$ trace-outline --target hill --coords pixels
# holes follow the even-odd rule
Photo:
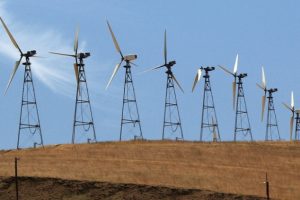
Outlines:
[[[7,177],[14,175],[14,156],[19,157],[19,175],[30,177],[49,177],[70,180],[82,180],[115,183],[127,183],[154,186],[160,186],[217,191],[221,193],[230,193],[248,195],[265,196],[265,189],[264,180],[266,171],[269,176],[271,197],[279,199],[300,199],[300,143],[279,142],[235,143],[210,143],[163,141],[133,141],[131,142],[106,142],[94,144],[66,145],[49,146],[44,148],[6,151],[0,151],[0,176]]]

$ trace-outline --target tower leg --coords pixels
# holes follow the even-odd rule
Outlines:
[[[167,71],[167,77],[166,94],[165,98],[164,117],[162,139],[171,139],[182,140],[184,139],[183,134],[181,122],[177,100],[174,83],[173,80],[171,73]]]
[[[214,104],[213,94],[212,93],[209,75],[204,75],[205,80],[203,96],[202,115],[201,122],[200,141],[203,141],[203,136],[204,130],[207,130],[208,138],[205,138],[205,140],[220,141],[220,136],[216,112]]]
[[[82,59],[78,65],[77,63],[78,71],[78,79],[76,95],[75,108],[73,125],[72,140],[72,144],[79,143],[83,143],[87,142],[88,143],[97,142],[92,111],[91,106],[89,94],[86,77],[83,61]]]
[[[22,64],[26,67],[25,68],[23,86],[22,94],[21,109],[19,123],[18,137],[17,144],[17,149],[26,147],[30,147],[43,146],[43,139],[40,124],[39,114],[36,99],[34,86],[33,82],[31,69],[30,65],[29,58],[26,58],[26,62]]]
[[[269,94],[268,101],[268,105],[267,120],[266,133],[265,140],[267,141],[271,140],[272,141],[275,137],[273,133],[276,131],[278,140],[282,139],[280,137],[279,129],[278,125],[277,118],[274,105],[273,98],[271,94]]]
[[[137,103],[135,91],[132,77],[131,68],[131,67],[128,62],[125,67],[126,70],[125,75],[124,87],[123,94],[123,98],[122,111],[121,122],[120,135],[119,140],[121,141],[124,137],[130,139],[128,138],[139,139],[143,139],[143,135],[142,132],[140,118]]]
[[[234,134],[234,141],[237,141],[239,136],[239,139],[244,140],[250,137],[250,141],[254,141],[253,140],[251,129],[250,122],[247,109],[246,101],[243,88],[243,85],[240,79],[238,83],[238,91],[236,105],[235,125]]]
[[[296,121],[295,136],[295,141],[300,141],[300,114],[298,113],[296,113]]]

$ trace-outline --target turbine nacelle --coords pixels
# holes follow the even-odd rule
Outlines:
[[[81,53],[77,54],[77,58],[79,59],[83,59],[89,57],[91,54],[88,52],[84,53]]]
[[[137,59],[137,55],[135,54],[131,54],[129,55],[125,55],[123,58],[124,61],[129,62],[134,60]]]
[[[28,51],[24,54],[22,54],[22,56],[27,57],[34,57],[32,56],[36,55],[36,50],[30,50],[32,51]]]
[[[202,67],[199,69],[203,70],[207,71],[207,72],[215,70],[215,67]]]
[[[272,88],[266,91],[269,91],[267,92],[274,93],[278,91],[278,89],[276,88]]]
[[[247,73],[242,73],[236,76],[239,78],[243,78],[247,77]]]
[[[165,65],[167,67],[171,67],[176,64],[176,61],[171,61]]]

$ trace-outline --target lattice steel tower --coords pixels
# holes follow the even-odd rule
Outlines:
[[[16,62],[12,73],[9,80],[5,93],[6,93],[22,60],[23,56],[27,60],[22,64],[25,66],[23,86],[22,94],[21,109],[19,122],[19,126],[17,144],[17,149],[29,146],[29,145],[35,147],[39,146],[43,146],[43,140],[41,128],[40,123],[39,114],[36,100],[35,91],[33,82],[31,68],[30,57],[36,57],[36,50],[27,51],[26,53],[23,53],[16,41],[10,32],[2,18],[0,17],[1,22],[5,29],[5,30],[14,46],[17,48],[20,53],[20,59]]]
[[[210,78],[209,72],[215,70],[215,67],[201,67],[198,71],[196,76],[194,82],[192,90],[193,92],[196,85],[200,80],[202,75],[202,71],[206,72],[203,76],[204,80],[203,98],[202,109],[201,124],[200,137],[200,141],[203,141],[203,135],[205,130],[207,130],[205,134],[209,136],[208,139],[214,141],[219,141],[221,140],[219,130],[217,117],[215,107],[213,95],[211,87]]]
[[[85,142],[90,143],[97,142],[93,117],[90,100],[85,69],[84,59],[90,56],[90,52],[84,53],[78,53],[78,40],[79,30],[78,28],[75,34],[74,49],[74,54],[66,54],[62,53],[50,52],[50,53],[58,55],[71,57],[75,58],[74,69],[76,80],[76,96],[74,116],[73,122],[72,133],[72,138],[71,140],[72,144]]]
[[[123,126],[129,127],[138,127],[138,134],[134,135],[134,139],[143,139],[142,131],[140,122],[140,118],[137,103],[134,86],[132,76],[130,62],[126,60],[126,65],[123,67],[126,69],[125,73],[125,77],[124,86],[122,111],[121,122],[120,136],[119,138],[120,142],[122,140],[123,130]]]
[[[247,138],[249,135],[252,142],[253,140],[251,129],[250,122],[247,109],[246,101],[244,93],[243,84],[242,79],[246,77],[248,75],[245,73],[242,74],[237,74],[236,76],[238,80],[236,84],[238,85],[238,89],[236,105],[235,127],[234,132],[234,141],[236,141],[239,133],[241,133],[243,138]]]
[[[294,140],[296,141],[300,141],[300,110],[297,110],[296,113],[296,118],[295,116],[296,121],[295,134]]]
[[[80,134],[82,138],[83,135],[85,139],[86,138],[88,143],[95,142],[97,142],[92,111],[87,83],[83,59],[84,59],[90,56],[90,53],[79,53],[77,56],[79,63],[74,65],[74,68],[78,68],[76,73],[77,85],[76,97],[74,117],[73,123],[72,140],[73,145],[76,141],[76,136]]]
[[[166,94],[165,96],[164,115],[163,130],[162,135],[162,139],[169,139],[171,138],[166,138],[166,132],[167,130],[171,131],[171,137],[175,137],[176,140],[180,140],[184,139],[183,134],[180,116],[177,100],[174,82],[174,76],[171,70],[171,67],[176,63],[175,61],[171,61],[164,66],[167,67],[166,75],[167,74]]]
[[[224,67],[220,66],[219,67],[234,77],[234,80],[232,84],[233,98],[233,109],[236,109],[235,118],[234,137],[234,141],[236,141],[238,136],[240,132],[242,137],[241,139],[245,139],[249,137],[252,142],[253,140],[250,123],[247,108],[244,92],[243,85],[243,81],[242,81],[247,75],[246,73],[242,73],[238,74],[237,72],[238,68],[238,56],[237,54],[233,70],[233,72],[230,71]],[[237,90],[238,92],[236,98],[236,86],[238,86]]]
[[[133,81],[131,70],[131,64],[134,65],[133,61],[137,59],[137,55],[133,54],[134,55],[125,55],[124,57],[110,25],[107,20],[107,24],[115,46],[116,50],[120,53],[121,59],[120,63],[117,64],[109,81],[106,87],[106,90],[115,76],[124,60],[125,64],[124,66],[125,70],[125,76],[123,94],[123,101],[122,108],[121,123],[119,139],[121,141],[126,134],[126,138],[131,138],[133,135],[133,139],[142,141],[143,137],[140,118],[137,103],[135,91]]]
[[[271,140],[271,142],[274,138],[273,133],[275,131],[277,135],[278,140],[282,139],[280,137],[280,136],[278,124],[277,118],[274,105],[273,96],[272,94],[275,92],[277,92],[277,88],[272,88],[268,90],[267,89],[268,94],[268,98],[267,96],[268,102],[267,120],[266,133],[265,139],[266,141]]]
[[[271,140],[271,141],[275,138],[274,133],[276,131],[277,139],[280,140],[280,135],[278,125],[277,118],[275,110],[273,97],[273,93],[277,92],[279,90],[276,88],[272,88],[268,89],[267,87],[264,69],[262,66],[262,81],[261,85],[259,84],[257,84],[258,87],[263,90],[264,94],[262,97],[262,104],[261,119],[263,122],[264,115],[264,111],[265,109],[266,97],[268,100],[267,120],[266,127],[265,139],[266,141]],[[268,96],[266,96],[267,94],[268,92]]]
[[[167,39],[166,32],[165,30],[164,37],[164,64],[157,67],[155,67],[147,71],[155,70],[164,67],[168,70],[164,72],[167,74],[166,92],[165,95],[164,114],[164,117],[162,135],[162,139],[171,139],[182,140],[184,139],[183,135],[182,126],[179,110],[178,106],[176,93],[175,88],[175,83],[183,93],[183,90],[172,71],[172,67],[176,64],[176,61],[172,61],[168,62],[167,57]]]

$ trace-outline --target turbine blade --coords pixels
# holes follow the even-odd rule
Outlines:
[[[115,36],[110,25],[108,21],[107,22],[107,23],[109,30],[111,34],[111,36],[113,40],[113,42],[117,51],[119,52],[123,60],[123,55],[120,48]]]
[[[57,55],[65,56],[72,57],[76,57],[76,55],[66,54],[62,53],[50,52],[49,53]]]
[[[226,72],[232,75],[234,75],[234,74],[224,67],[219,65],[218,67],[219,67]]]
[[[22,56],[22,54],[23,54],[21,50],[13,36],[10,32],[8,28],[2,18],[0,16],[0,19],[9,37],[14,46],[18,49]]]
[[[76,81],[77,85],[79,82],[79,73],[78,66],[75,62],[74,64],[74,70],[77,83]]]
[[[261,85],[257,83],[256,84],[257,86],[264,91],[265,91],[265,88]]]
[[[139,74],[147,73],[147,72],[161,68],[165,66],[166,65],[159,65],[161,66],[154,67],[141,72]]]
[[[290,141],[292,141],[293,129],[294,119],[293,114],[290,119]]]
[[[196,85],[200,80],[201,78],[202,70],[200,69],[198,69],[196,77],[195,77],[192,89],[192,93],[193,92]]]
[[[262,98],[262,104],[261,117],[261,121],[263,121],[265,108],[266,99],[266,95],[263,95]]]
[[[237,54],[234,66],[233,73],[233,74],[237,73],[238,67],[238,58],[239,60],[238,54]]]
[[[167,38],[166,31],[165,29],[164,38],[164,56],[165,64],[167,64]]]
[[[22,55],[18,61],[16,61],[16,62],[10,77],[6,88],[5,91],[4,95],[5,93],[6,95],[8,88],[9,88],[12,81],[19,66],[22,59]]]
[[[266,87],[266,81],[264,69],[262,66],[262,85],[265,89]]]
[[[291,108],[294,109],[294,95],[292,90],[291,95]]]
[[[293,110],[290,106],[285,103],[282,103],[287,109],[293,112]]]
[[[74,48],[75,55],[77,55],[78,49],[78,42],[79,32],[79,28],[78,26],[75,33]]]
[[[173,79],[176,83],[182,92],[184,93],[184,91],[179,83],[175,77],[173,73],[171,74]]]
[[[236,96],[236,83],[235,80],[232,84],[233,98],[233,110],[235,110]]]
[[[120,67],[122,62],[124,61],[122,59],[121,62],[116,65],[113,71],[112,76],[111,76],[107,85],[105,89],[107,90],[107,89],[111,83],[116,74]]]

